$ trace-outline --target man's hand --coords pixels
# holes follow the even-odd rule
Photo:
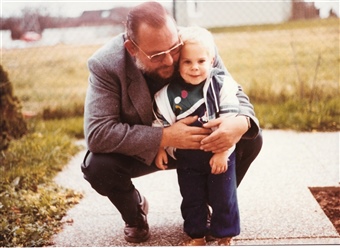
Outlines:
[[[197,116],[190,116],[177,122],[170,126],[163,129],[163,134],[161,143],[160,147],[165,147],[169,146],[178,148],[183,149],[200,149],[202,139],[206,138],[211,132],[211,129],[203,128],[198,127],[188,126],[189,125],[197,120]]]
[[[217,128],[212,134],[202,140],[201,144],[200,149],[206,151],[211,151],[214,153],[218,153],[223,152],[227,150],[237,143],[246,132],[248,129],[248,124],[245,116],[235,116],[237,117],[220,118],[212,120],[202,126],[206,128]]]

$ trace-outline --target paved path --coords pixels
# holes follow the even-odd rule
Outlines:
[[[339,186],[339,133],[300,133],[289,131],[264,130],[264,143],[262,151],[249,170],[239,188],[238,193],[241,218],[241,234],[233,240],[232,245],[277,245],[282,244],[288,245],[306,244],[340,244],[340,239],[339,235],[310,192],[309,187],[320,186]],[[133,180],[136,186],[148,199],[150,206],[148,220],[152,236],[148,242],[136,245],[125,242],[123,235],[123,223],[118,212],[111,204],[108,199],[97,194],[82,177],[80,166],[85,150],[72,159],[69,164],[55,179],[58,184],[84,193],[84,197],[78,205],[71,209],[63,220],[65,222],[63,231],[53,237],[54,246],[70,247],[75,246],[79,247],[92,246],[176,246],[185,236],[182,231],[182,220],[179,208],[181,201],[175,171],[162,171]],[[216,245],[215,242],[208,245]]]

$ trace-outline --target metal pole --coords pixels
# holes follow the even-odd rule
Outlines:
[[[173,17],[177,23],[176,12],[176,0],[173,0],[173,6],[172,4],[173,9],[172,7],[173,14]]]

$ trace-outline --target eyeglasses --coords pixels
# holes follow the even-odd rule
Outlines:
[[[166,56],[166,54],[171,54],[169,55],[173,56],[178,53],[181,49],[183,45],[183,42],[180,38],[179,40],[180,42],[176,45],[168,50],[151,55],[147,55],[132,39],[130,39],[131,41],[151,62],[159,62],[163,61]]]

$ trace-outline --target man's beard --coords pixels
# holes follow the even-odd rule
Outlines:
[[[147,76],[155,81],[161,83],[159,84],[169,83],[169,81],[174,75],[178,68],[178,67],[175,63],[174,73],[170,77],[166,78],[161,77],[157,72],[158,71],[153,71],[145,66],[136,56],[136,65],[138,69],[142,71],[143,74],[147,75]]]

